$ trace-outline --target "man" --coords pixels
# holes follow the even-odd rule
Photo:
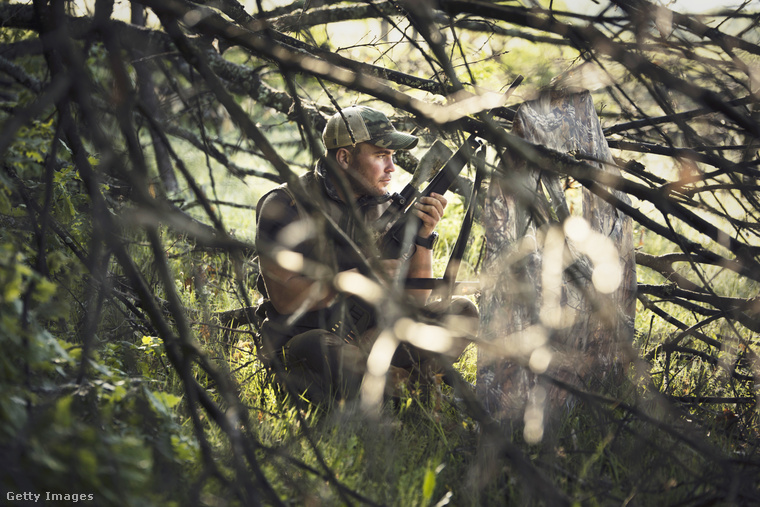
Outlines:
[[[314,402],[332,398],[352,398],[359,392],[375,322],[374,310],[358,300],[338,293],[329,282],[334,274],[357,270],[356,244],[364,257],[375,254],[371,239],[362,235],[389,205],[390,198],[388,191],[395,169],[393,158],[395,151],[413,148],[419,142],[415,136],[397,131],[382,112],[362,105],[342,109],[329,119],[323,133],[326,154],[313,171],[299,178],[300,189],[284,185],[264,195],[257,206],[257,246],[260,268],[259,290],[266,296],[261,308],[266,318],[262,326],[262,338],[266,360],[280,362],[288,371],[286,379],[297,392],[305,392]],[[435,229],[448,203],[442,195],[433,194],[416,202],[414,212],[422,222],[411,254],[406,261],[407,277],[432,278],[433,245],[436,237]],[[398,382],[420,372],[424,362],[435,361],[413,347],[405,346],[397,351],[391,366],[392,381]],[[380,263],[391,277],[401,268],[401,259],[386,259]],[[474,305],[460,302],[458,312],[476,316]],[[430,291],[407,292],[423,305]],[[330,231],[329,220],[351,241],[337,241],[335,231]],[[324,214],[306,209],[303,196],[323,210]]]

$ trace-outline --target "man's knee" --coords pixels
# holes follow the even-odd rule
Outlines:
[[[319,391],[325,393],[331,393],[339,398],[351,398],[357,393],[364,373],[366,361],[360,350],[356,347],[347,343],[339,336],[321,329],[314,329],[293,337],[287,344],[285,348],[286,365],[291,372],[301,375],[310,380]]]
[[[459,315],[464,317],[479,318],[479,310],[473,301],[463,296],[455,296],[452,300],[449,313],[455,315]]]
[[[474,339],[478,333],[479,325],[479,312],[477,306],[468,298],[461,296],[453,298],[449,307],[444,316],[444,325],[453,335],[469,339]]]
[[[343,342],[337,335],[321,329],[313,329],[306,332],[298,334],[290,339],[285,346],[286,357],[288,361],[305,360],[317,359],[334,355],[336,349],[342,346]]]

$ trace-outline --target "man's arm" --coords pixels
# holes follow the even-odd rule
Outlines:
[[[423,238],[429,237],[434,231],[443,216],[447,201],[442,195],[434,193],[429,197],[423,197],[416,203],[414,213],[421,219],[422,225],[419,232],[419,236]],[[415,251],[409,262],[409,268],[407,276],[411,278],[432,278],[433,274],[433,250],[417,245]],[[417,299],[421,304],[425,303],[432,290],[412,289],[407,292]]]
[[[259,263],[262,276],[263,276],[269,298],[279,314],[291,314],[308,302],[307,310],[315,310],[329,306],[336,294],[329,285],[316,281],[301,274],[285,269],[270,259],[262,257]]]
[[[301,220],[296,206],[290,195],[284,191],[273,191],[259,203],[257,214],[257,227],[256,242],[259,253],[259,266],[266,288],[268,297],[277,311],[282,314],[292,313],[308,302],[307,310],[323,308],[329,305],[335,295],[328,285],[316,281],[277,263],[273,257],[274,246],[281,244],[281,236],[288,226]],[[307,255],[311,248],[308,243],[302,243],[288,248],[296,248],[300,254]]]

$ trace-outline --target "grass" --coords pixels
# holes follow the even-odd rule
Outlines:
[[[457,480],[462,461],[461,449],[473,448],[476,436],[473,423],[440,399],[427,401],[413,394],[402,397],[376,417],[364,414],[358,402],[343,403],[328,407],[298,404],[273,388],[272,384],[264,381],[265,376],[253,349],[242,347],[232,354],[231,363],[232,367],[243,366],[234,374],[240,382],[242,398],[250,405],[257,434],[264,445],[277,450],[277,455],[262,456],[267,475],[276,478],[282,497],[295,504],[306,505],[314,503],[331,505],[340,503],[340,494],[333,488],[328,487],[322,474],[308,473],[300,466],[294,469],[288,457],[294,457],[302,465],[323,473],[322,459],[341,484],[369,496],[376,502],[391,505],[431,505],[450,493]]]

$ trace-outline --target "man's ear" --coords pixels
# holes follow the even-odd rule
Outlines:
[[[351,154],[349,150],[345,148],[339,148],[337,152],[335,157],[336,161],[341,168],[345,170],[349,168],[351,158]]]

